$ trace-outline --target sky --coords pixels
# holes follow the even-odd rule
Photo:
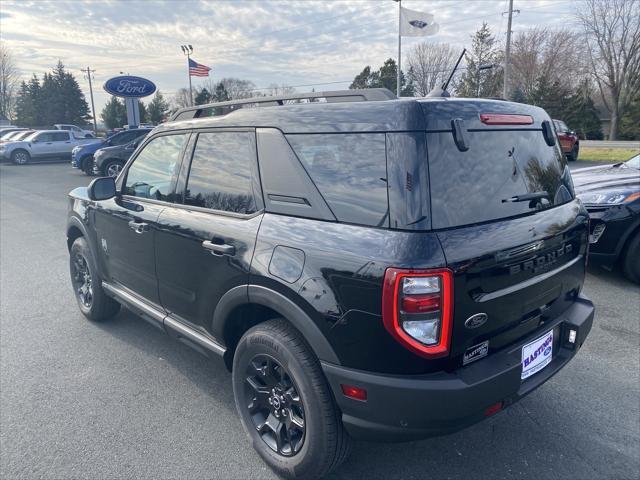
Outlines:
[[[397,58],[398,4],[392,0],[167,0],[95,0],[18,1],[0,0],[0,38],[12,54],[21,75],[25,78],[50,71],[59,59],[76,76],[89,102],[88,83],[80,70],[89,66],[94,70],[94,93],[98,113],[110,96],[101,88],[106,80],[122,72],[151,79],[166,97],[171,98],[178,89],[188,86],[186,59],[179,46],[183,44],[194,45],[193,59],[212,68],[210,77],[214,82],[227,76],[251,80],[260,89],[274,83],[295,86],[298,91],[342,89],[368,64],[377,69],[388,58]],[[402,43],[403,54],[419,41],[449,43],[459,48],[471,46],[471,35],[486,21],[499,40],[505,41],[507,0],[402,0],[403,7],[434,14],[440,26],[439,34],[428,37],[404,37]],[[574,14],[578,5],[577,0],[514,0],[513,33],[539,25],[553,29],[576,28]],[[193,87],[201,86],[203,80],[193,76]]]

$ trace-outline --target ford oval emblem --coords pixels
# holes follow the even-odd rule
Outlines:
[[[140,77],[132,76],[117,76],[106,81],[103,87],[105,91],[117,97],[132,98],[146,97],[152,94],[156,91],[156,87],[154,83],[149,80]]]
[[[409,22],[409,24],[417,28],[419,28],[421,29],[427,26],[429,24],[425,22],[420,20],[413,20]]]
[[[479,327],[483,325],[488,319],[488,315],[485,313],[477,313],[468,318],[465,322],[465,327],[470,329],[474,329]]]

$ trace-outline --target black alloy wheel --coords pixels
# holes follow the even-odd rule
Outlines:
[[[90,310],[93,302],[93,288],[92,277],[87,260],[81,252],[75,251],[73,257],[71,264],[71,274],[74,291],[78,299],[79,303]]]
[[[297,388],[290,375],[283,366],[270,356],[265,354],[255,355],[246,368],[245,393],[245,405],[249,412],[253,425],[263,441],[275,452],[286,457],[292,456],[299,452],[305,441],[305,410]]]

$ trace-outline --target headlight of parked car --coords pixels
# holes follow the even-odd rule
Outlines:
[[[629,203],[640,198],[640,190],[626,189],[628,190],[617,190],[605,191],[587,192],[576,195],[585,205],[598,205],[602,206],[607,205],[619,205]]]

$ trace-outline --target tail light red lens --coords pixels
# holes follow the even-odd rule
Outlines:
[[[453,275],[450,269],[416,270],[389,268],[385,273],[383,292],[383,323],[388,332],[407,349],[425,358],[436,358],[448,355],[451,341],[453,289]]]

